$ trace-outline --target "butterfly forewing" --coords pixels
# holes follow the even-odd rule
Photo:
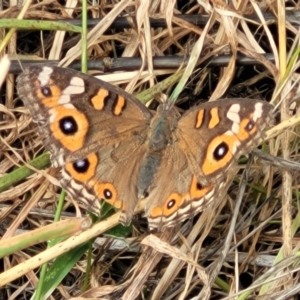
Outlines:
[[[38,123],[40,131],[47,149],[51,152],[54,165],[62,166],[64,161],[78,158],[109,144],[114,144],[122,140],[130,140],[135,137],[145,136],[143,132],[147,131],[152,115],[148,109],[132,96],[121,89],[92,77],[73,70],[44,66],[46,67],[31,67],[23,72],[18,78],[18,92],[25,105],[29,107],[33,117],[33,121]]]

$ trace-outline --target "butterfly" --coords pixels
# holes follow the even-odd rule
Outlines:
[[[51,154],[52,166],[61,168],[61,186],[77,201],[82,203],[93,212],[98,213],[103,199],[121,211],[120,222],[127,225],[131,220],[139,199],[145,199],[145,212],[150,228],[173,226],[179,222],[205,209],[218,195],[224,184],[229,170],[241,154],[250,152],[263,136],[263,130],[271,118],[272,105],[264,101],[253,99],[222,99],[193,107],[181,115],[176,108],[168,100],[160,105],[155,113],[151,111],[132,95],[117,87],[88,75],[70,69],[48,66],[33,66],[28,68],[18,77],[17,84],[18,94],[30,111],[34,122],[38,124],[39,132],[46,148]]]

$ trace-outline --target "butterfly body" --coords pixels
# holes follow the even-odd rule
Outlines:
[[[216,198],[230,168],[238,156],[251,150],[263,135],[262,130],[267,123],[272,106],[263,101],[250,99],[225,99],[207,103],[192,108],[180,116],[175,107],[167,103],[161,104],[156,113],[152,112],[131,95],[116,87],[87,75],[71,70],[45,66],[26,69],[18,79],[18,93],[29,109],[47,148],[50,152],[53,166],[62,168],[61,184],[75,200],[82,202],[90,209],[98,213],[101,198],[122,211],[120,222],[125,223],[130,222],[139,199],[145,198],[145,210],[150,227],[172,226],[178,222],[202,210]]]
[[[169,112],[163,109],[162,104],[158,109],[157,115],[153,117],[149,128],[148,137],[146,145],[147,148],[140,162],[137,179],[137,192],[138,198],[142,198],[149,193],[148,189],[153,181],[159,167],[162,161],[163,155],[165,150],[172,142],[172,132],[174,129],[172,124],[173,118],[170,118]]]

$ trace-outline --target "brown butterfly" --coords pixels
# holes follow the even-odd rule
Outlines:
[[[50,152],[53,166],[62,168],[61,184],[71,195],[74,199],[83,203],[94,212],[99,213],[101,198],[121,210],[120,220],[124,225],[131,221],[138,199],[145,198],[145,211],[151,228],[167,226],[171,226],[201,211],[218,196],[218,191],[223,187],[227,172],[241,153],[249,152],[263,135],[262,131],[266,124],[273,106],[264,101],[252,99],[222,99],[214,102],[210,102],[191,108],[181,116],[175,107],[167,101],[159,106],[155,115],[132,95],[113,85],[73,70],[56,67],[29,67],[18,78],[18,94],[32,114],[33,121],[38,123],[39,131],[46,147]]]

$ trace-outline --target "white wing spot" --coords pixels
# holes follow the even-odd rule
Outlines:
[[[262,106],[263,108],[263,104],[261,103],[256,103],[255,106],[255,108],[253,116],[253,119],[256,123],[257,119],[261,118],[263,111]]]
[[[71,100],[70,95],[83,93],[85,89],[85,87],[83,79],[79,77],[72,77],[70,81],[70,85],[65,88],[62,92],[62,94],[59,99],[58,102],[60,104],[66,104],[70,102]]]
[[[233,123],[232,128],[231,127],[232,133],[233,131],[236,135],[238,133],[240,128],[239,123]]]
[[[240,116],[239,117],[240,105],[238,104],[233,104],[229,109],[226,116],[227,116],[227,118],[233,122],[231,130],[233,132],[237,134],[239,132]]]
[[[70,95],[66,95],[62,94],[58,100],[58,103],[62,105],[64,105],[70,103],[71,100]]]
[[[42,70],[39,74],[38,76],[38,80],[40,81],[41,86],[44,86],[48,84],[50,77],[50,76],[53,72],[53,69],[51,67],[45,66],[44,66]]]
[[[55,108],[53,109],[49,109],[49,119],[50,123],[56,122],[55,121],[56,116],[57,118],[57,114],[58,114],[56,109]],[[71,104],[66,104],[65,103],[64,108],[71,110],[69,111],[74,110],[75,110],[75,107]]]
[[[70,81],[70,85],[63,90],[62,94],[65,95],[70,95],[83,93],[85,89],[85,87],[83,79],[79,77],[72,77]]]
[[[232,154],[235,154],[237,152],[238,148],[241,144],[240,140],[239,139],[235,139],[237,140],[232,144],[232,151],[231,149]],[[225,135],[229,136],[233,136],[234,132],[233,134],[233,129],[231,130],[227,130],[229,131],[225,132]],[[232,128],[234,125],[234,124],[238,127],[239,127],[238,124],[234,123],[233,124]]]

